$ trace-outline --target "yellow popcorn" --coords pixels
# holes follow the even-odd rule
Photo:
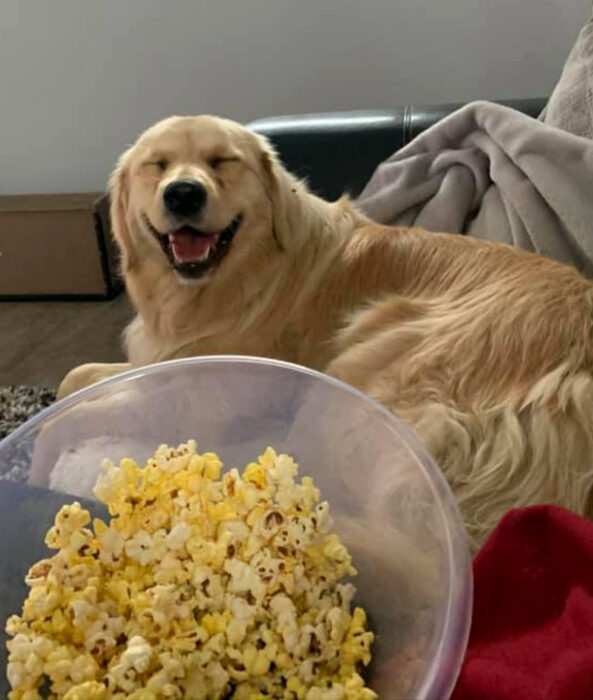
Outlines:
[[[299,700],[305,698],[306,688],[303,684],[298,678],[293,676],[288,680],[287,685],[287,690],[293,692]]]
[[[204,466],[204,477],[209,480],[214,480],[219,479],[222,467],[222,463],[219,459],[217,455],[212,453],[206,453],[204,456],[205,465]]]
[[[213,636],[225,632],[227,626],[229,615],[226,613],[214,613],[210,614],[206,614],[201,617],[200,622],[201,626],[205,629],[209,636]]]
[[[266,471],[264,467],[260,464],[251,463],[244,470],[243,478],[245,481],[254,484],[260,488],[264,488],[267,482]]]
[[[228,520],[235,519],[237,516],[233,508],[226,503],[217,503],[213,504],[209,503],[207,509],[207,514],[212,521],[216,523]]]
[[[55,554],[31,566],[25,580],[30,589],[21,614],[7,619],[9,700],[38,700],[45,685],[54,700],[161,700],[168,698],[259,700],[371,700],[376,696],[359,673],[370,662],[373,634],[368,631],[363,609],[350,610],[355,588],[341,578],[356,575],[348,550],[332,531],[329,509],[309,476],[297,481],[298,467],[294,460],[269,448],[241,472],[233,468],[222,475],[222,464],[216,453],[197,454],[195,441],[172,448],[162,444],[144,466],[126,457],[117,466],[106,459],[94,493],[109,508],[109,522],[94,518],[76,502],[60,509],[45,541]]]
[[[108,698],[107,689],[105,685],[96,681],[89,681],[73,687],[69,690],[64,697],[64,700],[105,700]]]

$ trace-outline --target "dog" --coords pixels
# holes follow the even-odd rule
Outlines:
[[[377,225],[360,213],[347,197],[329,204],[285,170],[267,140],[236,123],[209,116],[169,118],[148,129],[120,159],[110,181],[112,226],[119,247],[126,286],[138,314],[124,333],[129,365],[84,365],[67,374],[59,390],[60,397],[128,368],[195,355],[230,354],[266,356],[309,366],[347,382],[385,405],[411,426],[431,451],[455,494],[474,551],[509,508],[552,502],[589,516],[593,515],[593,284],[571,267],[513,248],[456,235]]]

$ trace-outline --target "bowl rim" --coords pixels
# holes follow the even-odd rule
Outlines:
[[[426,446],[407,424],[381,404],[357,389],[338,379],[316,370],[294,363],[270,358],[229,354],[225,355],[208,355],[168,360],[130,369],[90,385],[48,406],[0,441],[0,457],[2,448],[20,439],[49,417],[112,385],[124,384],[147,375],[153,375],[176,367],[221,364],[235,364],[271,366],[299,374],[305,374],[359,399],[373,409],[389,424],[397,428],[398,435],[415,455],[438,504],[442,520],[446,526],[446,549],[450,572],[448,586],[455,575],[462,584],[461,589],[456,596],[452,596],[450,588],[440,638],[434,652],[434,660],[417,692],[422,699],[447,700],[452,692],[460,671],[467,646],[472,616],[473,584],[471,560],[463,522],[452,492],[442,472]],[[445,662],[445,668],[440,668],[434,663],[437,659]]]

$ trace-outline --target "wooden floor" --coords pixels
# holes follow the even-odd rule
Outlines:
[[[122,294],[114,300],[91,302],[0,302],[0,386],[24,384],[41,386],[55,389],[67,371],[79,364],[86,362],[114,362],[123,360],[120,337],[125,326],[133,315],[126,295]]]

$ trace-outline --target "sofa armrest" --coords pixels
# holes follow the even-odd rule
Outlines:
[[[407,106],[390,110],[374,111],[358,111],[282,116],[258,120],[247,125],[253,130],[269,138],[277,150],[285,166],[296,175],[307,180],[312,190],[326,199],[333,200],[346,192],[354,197],[358,195],[370,178],[379,163],[404,146],[419,134],[449,114],[463,106],[462,102],[421,107]],[[545,105],[546,99],[536,98],[498,102],[535,117],[539,115]]]

